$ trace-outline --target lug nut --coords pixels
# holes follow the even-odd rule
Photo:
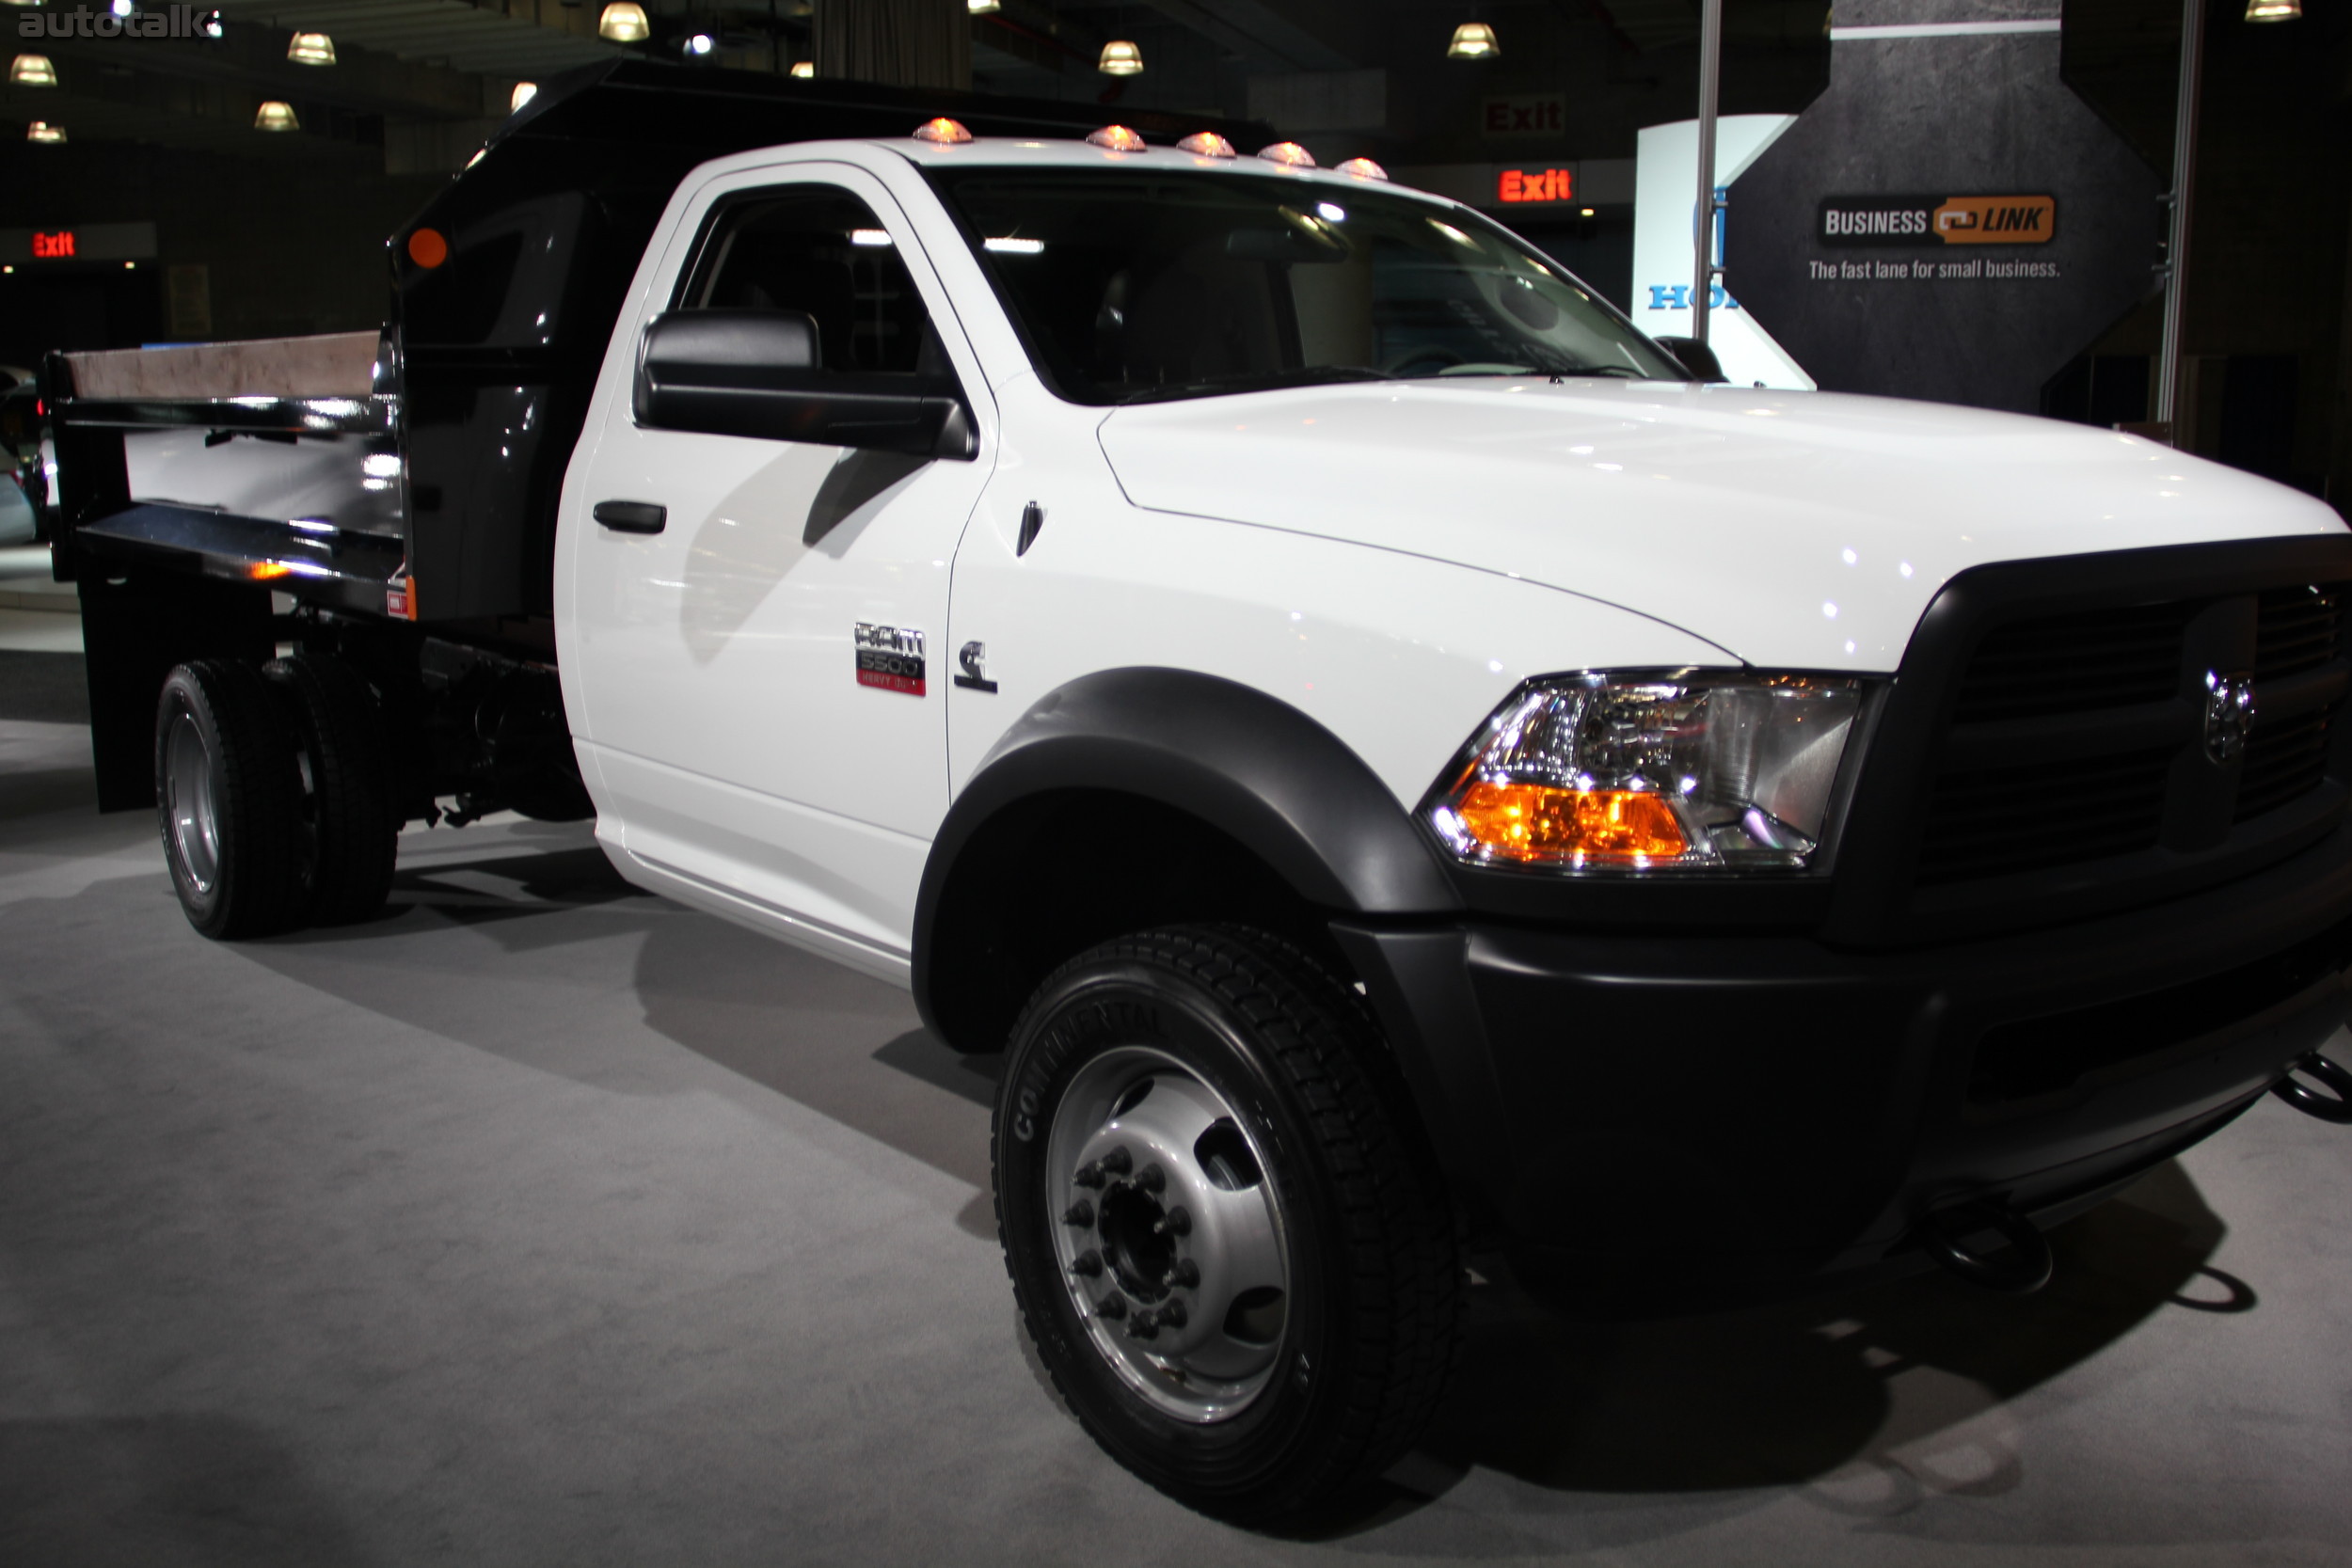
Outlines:
[[[1190,1289],[1199,1286],[1200,1276],[1198,1265],[1189,1259],[1179,1259],[1172,1268],[1164,1275],[1162,1282],[1164,1286]]]
[[[1114,1292],[1106,1295],[1096,1303],[1096,1312],[1098,1317],[1113,1320],[1123,1318],[1126,1314],[1127,1305],[1123,1296]]]
[[[1155,1163],[1145,1165],[1136,1178],[1136,1185],[1146,1193],[1156,1194],[1162,1191],[1166,1184],[1166,1176],[1160,1165]]]
[[[1153,1224],[1152,1228],[1154,1234],[1166,1234],[1181,1237],[1188,1234],[1191,1228],[1191,1220],[1187,1210],[1179,1204],[1168,1209],[1164,1217]]]
[[[1081,1188],[1099,1189],[1104,1185],[1105,1178],[1101,1164],[1098,1161],[1082,1167],[1073,1174],[1073,1181]]]
[[[1122,1145],[1113,1148],[1097,1162],[1102,1170],[1115,1176],[1125,1176],[1132,1167],[1132,1159]]]
[[[1091,1248],[1077,1256],[1070,1267],[1070,1273],[1086,1277],[1096,1277],[1102,1273],[1103,1265],[1100,1254]]]
[[[1159,1324],[1158,1319],[1152,1311],[1146,1309],[1138,1311],[1127,1325],[1127,1332],[1130,1338],[1148,1339],[1156,1338]]]
[[[1081,1197],[1068,1209],[1062,1217],[1064,1225],[1081,1227],[1090,1227],[1094,1222],[1094,1211],[1089,1201]]]
[[[1174,1329],[1180,1329],[1185,1326],[1188,1315],[1186,1310],[1181,1302],[1171,1301],[1163,1305],[1156,1313],[1156,1323]]]

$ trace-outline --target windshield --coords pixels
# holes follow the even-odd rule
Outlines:
[[[1070,400],[1098,404],[1344,380],[1475,375],[1601,375],[1681,381],[1688,377],[1598,296],[1556,264],[1474,215],[1372,189],[1351,189],[1276,176],[978,168],[932,172],[933,180],[978,243],[1003,299],[1050,382]]]

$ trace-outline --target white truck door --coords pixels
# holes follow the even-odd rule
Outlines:
[[[949,802],[946,762],[946,611],[954,548],[984,482],[987,462],[640,427],[625,388],[611,388],[602,436],[565,491],[574,631],[563,657],[581,701],[571,717],[599,804],[599,832],[636,879],[903,983],[917,886],[929,844]],[[902,214],[872,176],[841,165],[762,170],[712,182],[679,232],[692,246],[673,285],[623,325],[637,335],[656,312],[748,309],[804,311],[816,319],[819,360],[826,372],[917,372],[952,367],[969,401],[988,388]],[[599,502],[624,528],[594,520]]]

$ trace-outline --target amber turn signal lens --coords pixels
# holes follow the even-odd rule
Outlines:
[[[449,249],[446,240],[438,231],[429,228],[421,228],[413,231],[408,239],[406,247],[411,260],[418,265],[429,269],[438,267],[447,260]]]
[[[1572,790],[1539,784],[1482,782],[1471,784],[1454,809],[1467,832],[1494,858],[1531,863],[1669,859],[1684,854],[1690,847],[1669,801],[1654,792],[1619,790]]]

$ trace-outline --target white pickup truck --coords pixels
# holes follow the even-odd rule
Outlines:
[[[1470,1248],[1509,1249],[1523,1275],[1564,1302],[1671,1308],[1938,1262],[1994,1288],[2032,1289],[2051,1266],[2042,1234],[2273,1093],[2342,1120],[2352,1076],[2317,1052],[2344,1021],[2352,926],[2347,531],[2312,499],[2130,436],[1954,407],[1707,385],[1553,261],[1476,213],[1381,178],[1160,121],[1086,134],[1057,107],[915,98],[626,64],[549,87],[392,245],[394,322],[383,337],[52,360],[62,497],[57,571],[83,590],[103,803],[158,807],[170,870],[196,927],[226,939],[366,915],[385,899],[400,823],[499,809],[584,817],[628,879],[912,989],[929,1025],[957,1050],[1008,1053],[994,1130],[997,1213],[1015,1297],[1045,1367],[1105,1450],[1176,1497],[1247,1524],[1290,1523],[1348,1497],[1406,1449],[1448,1378]],[[298,445],[302,510],[262,499],[251,440]],[[168,426],[178,456],[132,464],[123,433]],[[317,502],[320,465],[350,475],[341,511]]]

